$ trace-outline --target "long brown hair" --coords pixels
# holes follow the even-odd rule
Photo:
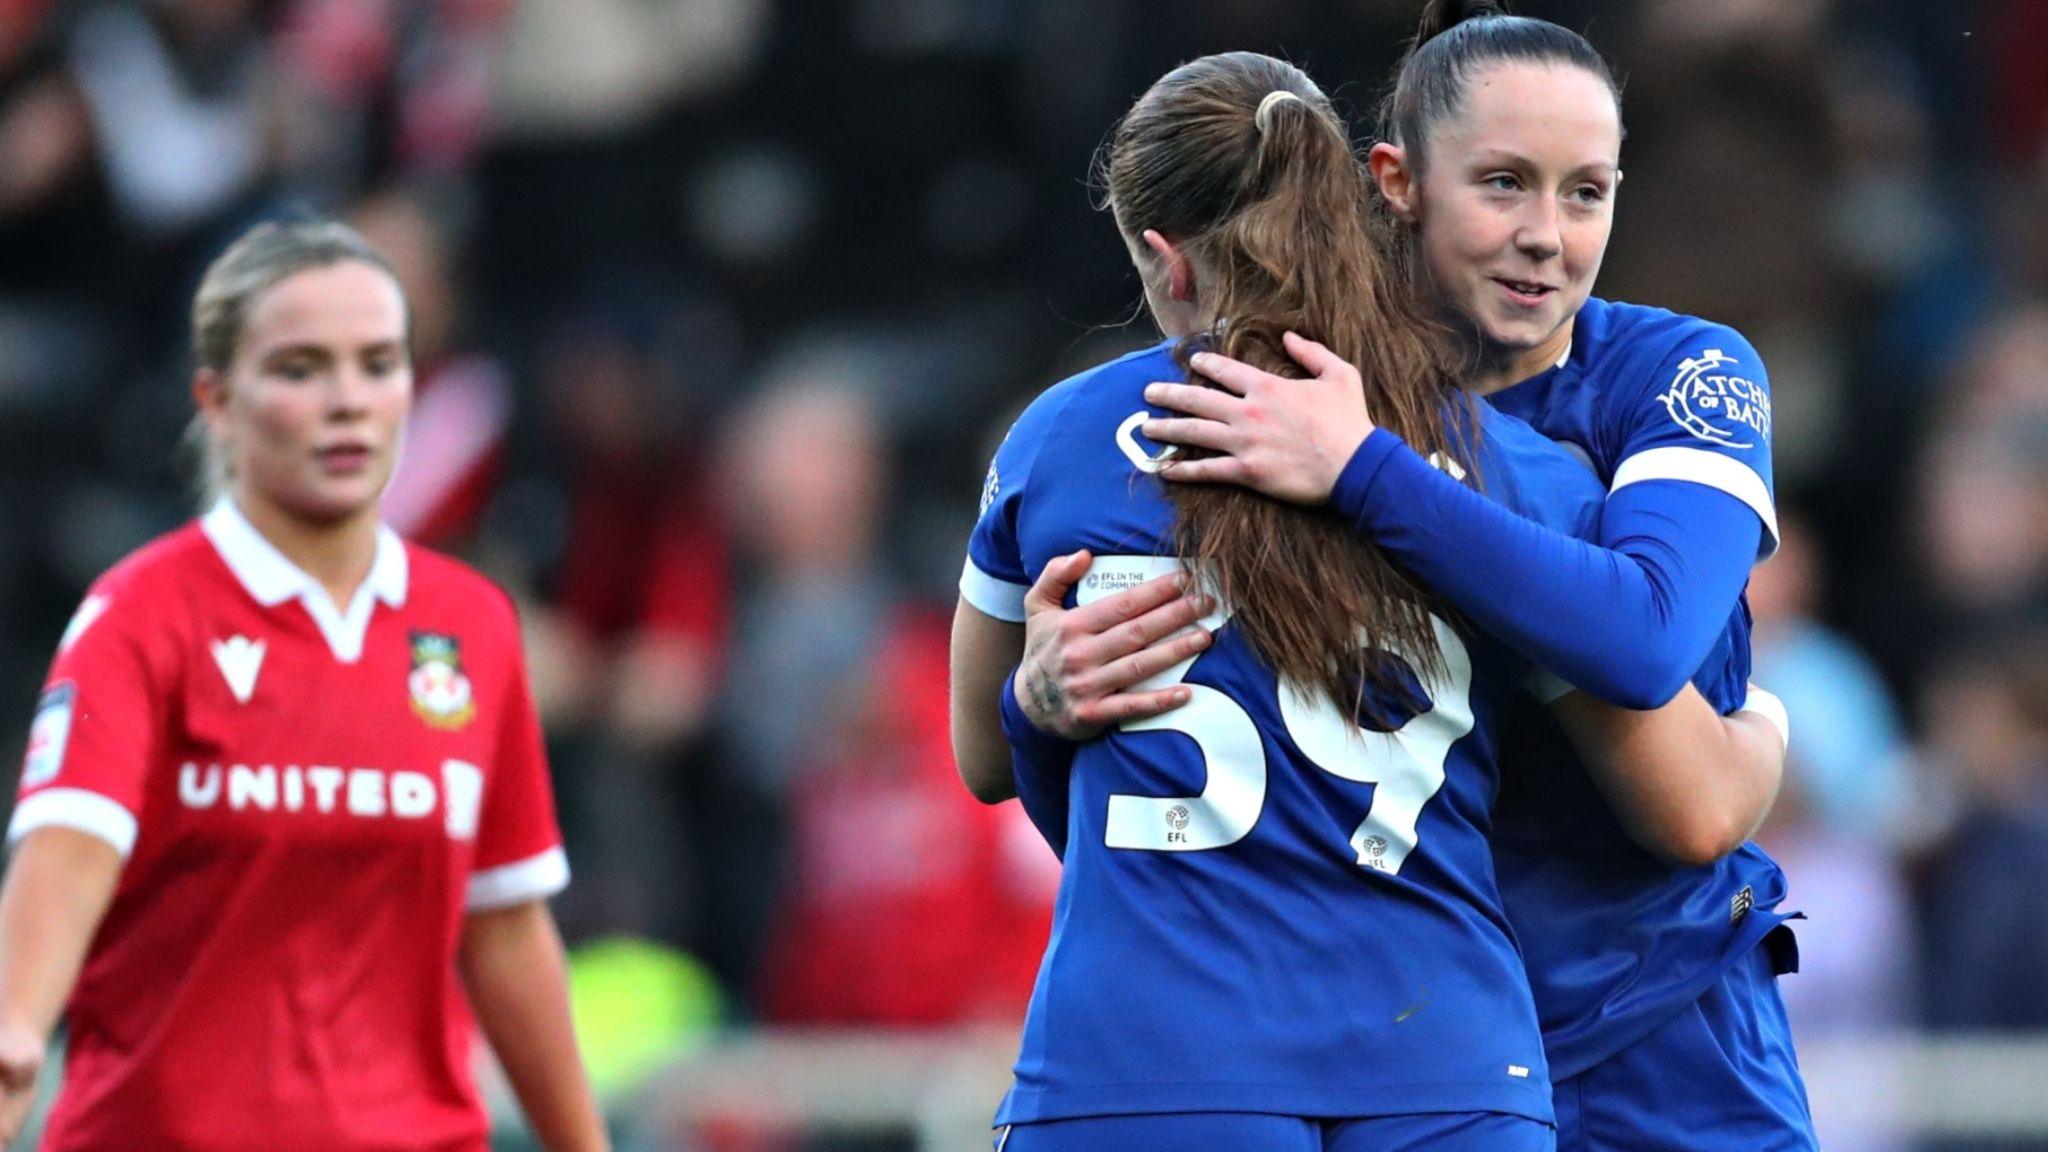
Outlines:
[[[1394,269],[1370,220],[1367,179],[1344,126],[1321,91],[1298,68],[1267,56],[1242,52],[1200,58],[1168,72],[1141,97],[1117,127],[1099,163],[1109,205],[1128,238],[1152,228],[1183,246],[1199,271],[1197,291],[1214,323],[1205,342],[1228,355],[1285,376],[1301,376],[1279,340],[1288,329],[1322,342],[1358,369],[1373,419],[1424,455],[1455,461],[1474,476],[1472,403],[1459,386],[1447,343]],[[1348,711],[1411,694],[1397,666],[1361,651],[1361,632],[1374,649],[1398,649],[1432,672],[1443,666],[1425,597],[1384,554],[1327,511],[1286,504],[1232,485],[1168,484],[1176,510],[1175,550],[1230,604],[1249,643],[1283,678],[1324,693]]]

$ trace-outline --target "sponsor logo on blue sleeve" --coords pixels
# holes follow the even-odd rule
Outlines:
[[[1694,437],[1724,447],[1746,449],[1771,440],[1772,402],[1766,390],[1751,380],[1736,373],[1739,363],[1718,349],[1708,349],[1681,362],[1676,375],[1661,399],[1674,422]]]
[[[1000,490],[1000,479],[997,462],[991,461],[981,490],[978,517],[985,517],[989,509],[993,504]]]

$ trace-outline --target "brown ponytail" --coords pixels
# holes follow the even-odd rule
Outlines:
[[[1117,126],[1102,163],[1110,206],[1127,237],[1152,228],[1182,245],[1203,271],[1198,290],[1215,323],[1207,342],[1221,352],[1282,375],[1300,376],[1279,339],[1289,329],[1318,340],[1358,368],[1374,419],[1425,455],[1440,454],[1472,471],[1472,403],[1458,385],[1446,345],[1389,263],[1369,222],[1366,178],[1343,125],[1320,90],[1295,67],[1263,55],[1233,52],[1185,63],[1153,85]],[[1347,711],[1377,700],[1407,700],[1411,689],[1396,665],[1361,651],[1361,633],[1374,648],[1396,648],[1420,661],[1419,673],[1439,670],[1441,658],[1423,595],[1383,554],[1326,511],[1286,504],[1238,487],[1172,484],[1178,554],[1212,578],[1253,648],[1284,678],[1327,694]]]

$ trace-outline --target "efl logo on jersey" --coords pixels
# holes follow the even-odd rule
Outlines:
[[[1695,437],[1727,448],[1749,448],[1760,442],[1768,443],[1771,434],[1772,410],[1769,393],[1752,381],[1726,370],[1738,362],[1717,349],[1706,349],[1699,356],[1681,361],[1677,374],[1661,400],[1675,423]]]
[[[55,778],[62,766],[72,721],[75,687],[69,680],[50,687],[41,697],[32,724],[20,786],[27,788],[38,786]]]
[[[450,730],[462,729],[474,718],[476,710],[472,686],[461,667],[460,642],[455,636],[414,631],[411,635],[412,663],[408,684],[413,710],[430,726]]]

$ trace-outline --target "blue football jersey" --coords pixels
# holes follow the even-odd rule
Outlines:
[[[1063,875],[1053,929],[1028,1013],[1013,1086],[996,1118],[1002,1124],[1119,1113],[1241,1111],[1331,1117],[1484,1110],[1551,1119],[1541,1034],[1510,928],[1498,902],[1489,842],[1498,730],[1530,675],[1527,663],[1500,645],[1437,621],[1443,667],[1426,675],[1410,660],[1412,699],[1380,702],[1399,728],[1372,731],[1322,697],[1280,683],[1220,608],[1205,623],[1217,636],[1210,649],[1149,682],[1191,686],[1189,705],[1078,745],[1067,781]],[[1024,593],[1049,559],[1086,547],[1096,556],[1075,597],[1085,603],[1178,567],[1155,447],[1140,437],[1146,383],[1181,377],[1170,342],[1090,370],[1045,392],[1017,421],[990,468],[961,586],[967,601],[996,618],[1022,620]],[[1591,536],[1604,493],[1584,465],[1521,423],[1483,408],[1480,472],[1489,494],[1562,531]]]
[[[1753,842],[1708,868],[1673,869],[1633,844],[1545,710],[1524,705],[1501,757],[1506,773],[1496,814],[1495,855],[1503,898],[1523,949],[1554,1077],[1571,1077],[1647,1035],[1689,1004],[1781,921],[1787,882],[1778,866]],[[1494,405],[1581,451],[1611,491],[1656,480],[1696,483],[1720,489],[1751,507],[1763,522],[1762,552],[1774,549],[1777,531],[1770,459],[1771,412],[1768,381],[1755,350],[1733,329],[1667,311],[1592,299],[1577,316],[1571,350],[1560,366],[1491,396]],[[1739,603],[1722,638],[1693,683],[1724,714],[1741,706],[1750,670],[1748,609]]]

